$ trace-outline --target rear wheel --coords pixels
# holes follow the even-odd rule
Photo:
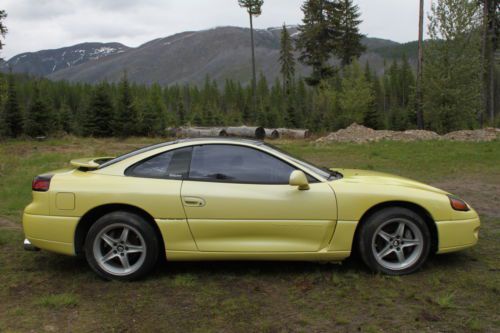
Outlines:
[[[391,275],[402,275],[411,273],[419,269],[427,259],[430,251],[430,232],[422,217],[411,210],[400,207],[392,207],[377,212],[370,216],[360,231],[359,243],[360,253],[363,260],[373,271],[380,272]]]
[[[87,261],[93,270],[102,277],[109,280],[113,279],[126,281],[140,278],[150,271],[152,267],[156,264],[158,258],[159,246],[155,231],[151,225],[140,216],[127,212],[113,212],[102,217],[94,223],[90,229],[85,242],[85,252]]]

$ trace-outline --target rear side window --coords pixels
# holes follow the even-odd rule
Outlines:
[[[128,176],[147,178],[172,179],[183,179],[187,177],[188,173],[191,156],[192,148],[188,147],[165,152],[166,153],[159,154],[139,162],[128,168],[125,173]]]
[[[229,145],[206,145],[194,147],[191,165],[189,175],[189,179],[196,180],[213,181],[237,183],[266,184],[289,184],[290,173],[296,169],[288,164],[268,154],[255,149],[243,146]]]

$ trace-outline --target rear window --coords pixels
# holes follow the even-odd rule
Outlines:
[[[188,147],[165,152],[146,159],[135,164],[126,170],[125,175],[134,177],[168,179],[178,179],[180,180],[186,178],[188,173],[192,148]]]
[[[99,169],[101,169],[124,160],[143,153],[154,150],[155,149],[165,147],[176,143],[179,141],[172,141],[170,142],[166,142],[158,144],[148,146],[125,154],[110,160],[103,163],[99,166]]]

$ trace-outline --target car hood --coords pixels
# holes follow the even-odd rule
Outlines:
[[[402,186],[402,187],[418,189],[443,194],[449,194],[447,192],[429,185],[413,180],[399,176],[381,172],[367,170],[349,169],[342,169],[332,168],[332,170],[339,172],[343,175],[342,181],[347,182],[361,183],[394,186]]]

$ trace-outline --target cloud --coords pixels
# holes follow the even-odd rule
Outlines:
[[[61,47],[89,41],[120,42],[130,46],[137,46],[152,39],[188,30],[198,30],[227,25],[248,26],[248,17],[245,10],[240,8],[236,0],[49,0],[2,0],[0,8],[5,9],[9,16],[5,22],[9,30],[5,47],[0,55],[7,58],[22,52]],[[358,0],[364,22],[361,27],[362,32],[370,36],[391,39],[402,42],[416,39],[418,1],[384,0]],[[265,0],[263,14],[255,20],[255,27],[260,28],[279,26],[285,22],[289,24],[297,24],[301,22],[302,14],[300,10],[303,0]]]

